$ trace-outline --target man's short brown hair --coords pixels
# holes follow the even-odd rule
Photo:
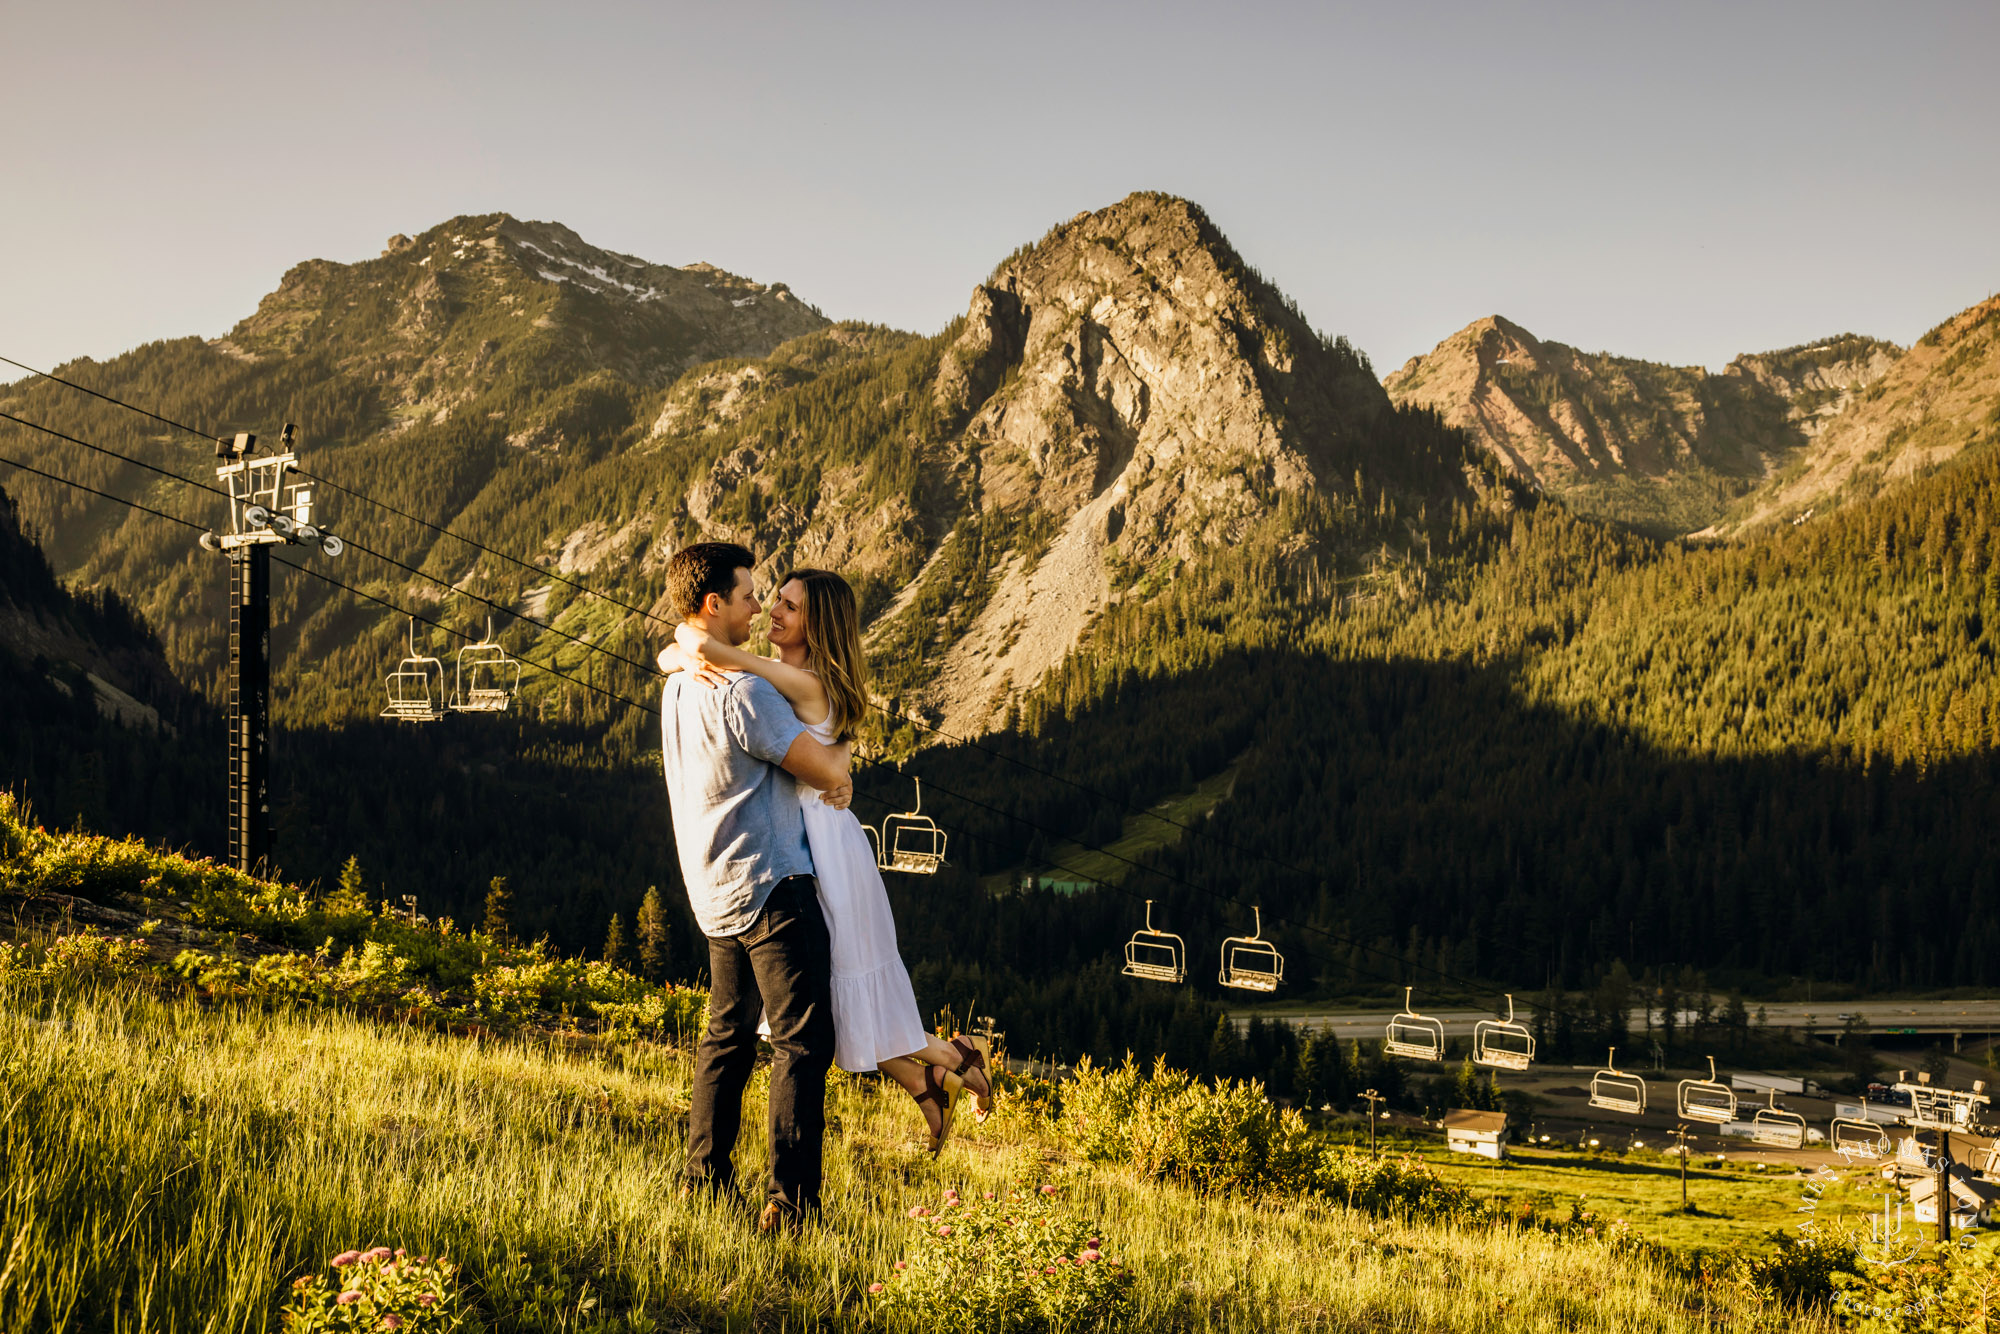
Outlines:
[[[667,595],[675,614],[684,620],[700,611],[708,594],[714,593],[727,602],[735,591],[737,569],[755,569],[756,562],[753,553],[745,547],[732,543],[706,542],[691,545],[676,553],[667,566]]]

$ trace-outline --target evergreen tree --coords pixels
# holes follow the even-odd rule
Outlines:
[[[369,907],[365,888],[363,869],[357,856],[350,855],[340,868],[336,890],[328,899],[326,906],[329,913],[341,916],[355,916],[365,914]]]
[[[649,981],[658,982],[662,980],[669,960],[670,928],[660,894],[656,886],[649,886],[645,893],[636,921],[640,968],[641,974]]]
[[[1247,1053],[1243,1040],[1234,1023],[1226,1013],[1218,1016],[1210,1041],[1208,1053],[1208,1070],[1215,1078],[1234,1078],[1241,1076]]]
[[[507,945],[512,943],[511,908],[511,894],[507,877],[503,875],[491,878],[485,901],[483,927],[484,933],[498,944]]]
[[[626,947],[623,923],[620,915],[615,913],[610,918],[604,945],[602,957],[604,963],[615,966],[622,962]]]

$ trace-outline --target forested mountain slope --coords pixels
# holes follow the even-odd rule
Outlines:
[[[227,426],[302,423],[308,469],[528,562],[521,568],[343,495],[321,494],[320,523],[356,541],[336,576],[471,633],[493,610],[514,651],[629,694],[646,689],[647,619],[540,573],[587,581],[632,607],[653,605],[670,552],[699,536],[753,544],[769,574],[794,561],[839,567],[861,587],[887,698],[972,730],[1000,722],[1008,702],[1061,662],[1091,619],[1134,589],[1156,588],[1188,560],[1275,523],[1289,534],[1288,555],[1328,579],[1415,568],[1456,521],[1516,502],[1497,470],[1427,413],[1396,410],[1346,341],[1322,337],[1186,200],[1137,195],[1064,224],[1008,259],[973,294],[967,316],[932,338],[824,322],[781,289],[594,252],[561,228],[496,218],[456,220],[363,265],[303,264],[225,341],[158,344],[70,376],[180,419]],[[126,590],[163,627],[175,666],[212,692],[220,666],[221,572],[168,526],[29,479],[21,490],[60,570],[81,582]],[[278,590],[279,716],[305,724],[369,716],[406,630],[393,613],[292,574]],[[198,475],[207,451],[45,381],[6,390],[6,410]],[[7,444],[85,480],[213,519],[213,501],[9,424]],[[536,675],[530,701],[549,719],[583,718],[583,693]],[[612,665],[508,612],[612,649],[628,662]],[[373,550],[424,570],[417,579],[373,559]],[[454,644],[428,631],[419,646],[447,652]]]
[[[179,683],[165,664],[157,637],[124,599],[109,590],[77,595],[60,585],[38,545],[22,530],[14,501],[0,489],[0,702],[0,785],[26,795],[39,819],[62,826],[80,819],[94,829],[137,832],[179,843],[201,836],[225,789],[216,765],[201,763],[195,752],[221,748],[221,725],[203,701]]]
[[[1881,378],[1900,356],[1894,345],[1850,334],[1780,351],[1738,357],[1720,374],[1579,350],[1538,338],[1510,320],[1482,318],[1384,378],[1393,401],[1432,408],[1505,460],[1518,475],[1559,498],[1576,513],[1615,520],[1664,538],[1701,528],[1725,512],[1730,503],[1803,451],[1856,394]]]

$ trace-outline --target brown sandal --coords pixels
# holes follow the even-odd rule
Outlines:
[[[925,1088],[922,1093],[910,1095],[917,1104],[935,1103],[939,1110],[939,1128],[930,1135],[926,1145],[928,1153],[933,1157],[939,1154],[951,1130],[959,1091],[964,1085],[958,1080],[959,1088],[952,1087],[957,1077],[937,1066],[927,1065],[925,1069]],[[930,1119],[926,1116],[926,1126]]]
[[[984,1036],[956,1034],[949,1044],[963,1054],[956,1074],[963,1080],[967,1070],[977,1070],[987,1091],[982,1095],[974,1092],[974,1111],[976,1123],[983,1124],[991,1114],[993,1107],[993,1086],[989,1061],[990,1045]]]

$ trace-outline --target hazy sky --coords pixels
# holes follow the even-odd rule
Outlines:
[[[1993,96],[2000,4],[1200,4],[609,4],[3,3],[6,69],[0,88],[0,352],[35,364],[116,353],[153,337],[223,333],[302,258],[354,261],[455,214],[497,211],[567,223],[594,243],[669,264],[707,260],[763,281],[782,280],[830,314],[931,332],[953,317],[997,260],[1057,222],[1145,187],[1190,196],[1324,330],[1346,334],[1385,371],[1479,316],[1502,312],[1546,338],[1674,363],[1706,363],[1850,329],[1904,342],[2000,286],[2000,104]]]

